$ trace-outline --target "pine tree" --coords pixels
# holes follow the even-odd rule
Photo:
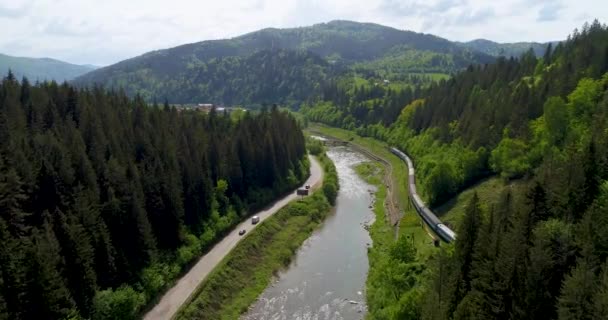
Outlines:
[[[73,298],[76,303],[78,308],[83,316],[89,316],[91,311],[91,304],[97,288],[96,277],[94,269],[94,250],[90,243],[90,239],[82,225],[67,216],[58,210],[55,215],[55,227],[56,233],[62,248],[61,253],[65,257],[66,265],[64,272],[64,276],[67,280]]]
[[[537,181],[534,185],[528,192],[526,196],[527,198],[527,204],[529,207],[529,214],[530,218],[529,225],[532,228],[540,221],[546,220],[550,215],[547,202],[546,196],[546,192],[543,186]],[[526,238],[530,238],[530,234],[532,230],[526,230]]]
[[[0,293],[0,320],[8,320],[10,319],[6,302],[1,292]],[[1,285],[0,283],[0,287],[1,289]]]
[[[95,204],[95,197],[93,192],[87,192],[81,189],[76,192],[73,209],[76,216],[89,236],[94,252],[94,257],[95,272],[97,275],[97,281],[100,287],[109,287],[115,284],[117,270],[116,269],[115,260],[116,252],[111,240],[109,232],[106,224],[101,217],[98,209]]]
[[[15,237],[24,236],[29,231],[25,219],[29,216],[21,210],[21,204],[26,198],[26,197],[22,189],[22,181],[15,170],[6,168],[3,158],[0,154],[0,217],[4,218],[8,225],[11,234]]]
[[[543,60],[546,65],[550,65],[552,61],[551,62],[552,52],[552,43],[549,43],[546,48],[545,52],[543,56]]]
[[[457,306],[471,289],[471,272],[473,264],[474,252],[482,224],[482,215],[478,195],[476,192],[468,203],[465,209],[465,214],[461,225],[458,230],[459,238],[456,244],[456,248],[455,255],[458,273],[455,279],[455,285],[451,313],[455,310]]]
[[[74,312],[75,304],[66,285],[66,282],[60,272],[63,267],[63,259],[60,254],[60,247],[49,222],[50,217],[46,217],[42,230],[35,230],[33,237],[33,245],[29,253],[31,261],[27,276],[29,280],[28,283],[28,300],[26,314],[26,318],[37,319],[61,319],[66,318]]]
[[[558,316],[559,320],[567,320],[594,319],[593,315],[594,307],[593,299],[595,286],[597,282],[597,278],[593,270],[585,261],[581,261],[568,277],[567,275],[564,281],[558,303]]]
[[[4,220],[0,217],[0,243],[3,243],[0,247],[0,274],[2,277],[2,281],[0,281],[0,292],[4,297],[8,315],[12,319],[24,319],[25,301],[25,275],[22,267],[24,260],[24,247],[20,240],[13,238],[8,231],[8,227]]]
[[[555,308],[563,280],[573,266],[576,260],[577,248],[574,237],[573,227],[559,220],[552,219],[540,223],[534,231],[533,240],[534,244],[529,251],[530,266],[527,274],[525,294],[526,295],[525,308],[527,316],[531,318],[557,318],[556,308]]]
[[[608,314],[608,263],[604,263],[603,270],[599,278],[599,282],[597,286],[597,289],[593,298],[594,303],[593,318],[596,319],[600,319],[604,317]]]

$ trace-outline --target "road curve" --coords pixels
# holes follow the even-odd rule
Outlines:
[[[236,227],[199,260],[183,277],[179,279],[175,285],[164,294],[159,302],[144,316],[144,320],[164,320],[174,318],[179,309],[190,297],[194,292],[198,286],[221,261],[237,244],[243,237],[238,235],[238,232],[243,229],[249,232],[256,227],[247,219]],[[297,197],[295,191],[275,202],[269,207],[256,213],[260,218],[260,222],[264,221]],[[303,186],[309,185],[314,189],[318,188],[321,184],[323,176],[323,171],[318,161],[310,155],[310,176]]]

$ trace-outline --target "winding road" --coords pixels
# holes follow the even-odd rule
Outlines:
[[[144,320],[165,320],[174,318],[181,306],[189,300],[196,289],[208,275],[237,244],[243,237],[238,234],[239,231],[245,229],[248,233],[258,225],[252,225],[249,218],[236,227],[199,260],[174,286],[165,293],[155,307],[144,316]],[[323,172],[321,166],[317,160],[309,155],[310,163],[310,176],[302,187],[310,185],[312,189],[319,188],[322,182]],[[298,197],[294,192],[275,202],[269,207],[255,214],[260,217],[260,223],[274,214],[290,202]]]

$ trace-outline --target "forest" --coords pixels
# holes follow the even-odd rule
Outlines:
[[[107,91],[100,88],[78,89],[66,84],[47,82],[32,84],[26,79],[19,81],[10,72],[0,84],[0,243],[0,319],[131,319],[170,285],[191,262],[250,212],[261,207],[305,180],[308,170],[304,137],[298,124],[292,116],[273,107],[254,113],[246,112],[238,117],[213,111],[207,114],[190,111],[179,111],[169,105],[149,105],[140,97],[128,98],[123,91]]]
[[[353,130],[361,135],[374,137],[399,147],[413,156],[420,189],[431,205],[438,206],[458,192],[486,177],[496,175],[507,181],[520,180],[524,187],[507,189],[496,203],[481,205],[479,197],[473,197],[466,208],[464,217],[456,227],[458,236],[456,244],[443,249],[425,262],[424,271],[417,270],[417,276],[406,279],[397,275],[384,281],[392,293],[385,297],[385,304],[373,310],[376,319],[603,319],[608,312],[608,252],[607,247],[608,201],[608,27],[596,21],[573,32],[566,41],[548,46],[543,56],[538,57],[531,51],[518,58],[499,58],[495,64],[472,66],[448,80],[442,80],[428,87],[415,90],[398,116],[389,117],[389,125],[380,119],[366,120],[378,110],[372,105],[375,98],[367,101],[367,109],[360,110],[359,97],[345,94],[341,103],[326,99],[306,106],[303,111],[310,119]],[[420,261],[409,253],[400,265],[404,268],[418,268]],[[415,249],[399,248],[407,253]]]

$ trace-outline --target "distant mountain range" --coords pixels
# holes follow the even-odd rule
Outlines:
[[[38,80],[54,80],[59,82],[68,81],[96,69],[96,66],[88,65],[77,65],[49,58],[37,58],[17,57],[0,54],[0,74],[7,75],[9,68],[17,78],[20,79],[25,76],[32,82]]]
[[[129,95],[138,94],[148,100],[168,100],[175,103],[205,102],[229,104],[297,103],[320,92],[323,83],[334,76],[362,70],[368,74],[385,76],[391,72],[408,73],[441,73],[448,74],[461,70],[471,64],[490,63],[495,60],[497,50],[482,50],[477,42],[461,44],[432,35],[400,30],[376,24],[347,21],[333,21],[307,27],[284,29],[267,28],[230,39],[205,41],[147,53],[88,73],[75,79],[74,83],[81,85],[101,84],[107,87],[123,87]],[[518,51],[515,47],[508,52]],[[522,47],[521,52],[528,49]]]

